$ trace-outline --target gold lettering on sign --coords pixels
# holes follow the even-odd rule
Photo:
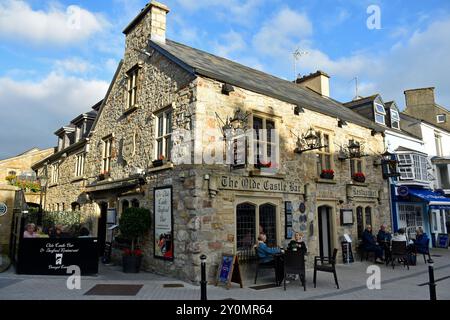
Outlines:
[[[303,190],[301,185],[297,182],[292,182],[270,178],[254,177],[221,176],[220,180],[219,189],[231,190],[252,191],[273,192],[284,193],[303,194]]]
[[[378,198],[378,191],[364,187],[362,187],[348,186],[347,193],[348,191],[348,197],[353,197],[372,198]]]

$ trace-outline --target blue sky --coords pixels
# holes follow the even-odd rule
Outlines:
[[[303,75],[321,69],[331,76],[331,97],[343,102],[351,100],[355,96],[354,76],[359,78],[361,96],[380,93],[386,102],[394,99],[402,108],[404,104],[403,90],[419,87],[435,86],[437,103],[450,108],[450,0],[411,1],[320,0],[164,0],[171,10],[168,16],[168,38],[239,62],[289,80],[295,77],[293,53],[297,48],[308,53],[298,60],[297,72]],[[124,45],[123,29],[148,1],[144,0],[78,1],[52,0],[0,0],[0,128],[0,159],[15,155],[35,146],[43,148],[53,146],[57,140],[53,133],[104,96],[118,62],[122,58]],[[370,30],[367,26],[367,7],[377,4],[381,13],[381,29]]]

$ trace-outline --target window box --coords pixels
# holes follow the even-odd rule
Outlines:
[[[366,178],[363,173],[359,172],[357,173],[355,173],[352,177],[352,178],[355,182],[364,183],[366,179]]]
[[[98,180],[101,181],[105,180],[110,177],[110,173],[109,172],[105,172],[100,174],[99,173]]]
[[[320,173],[320,178],[323,179],[330,179],[330,180],[334,179],[334,171],[332,170],[322,170],[321,175]]]
[[[162,159],[156,159],[158,160],[154,160],[152,161],[153,167],[160,167],[166,164],[167,162],[166,160]]]

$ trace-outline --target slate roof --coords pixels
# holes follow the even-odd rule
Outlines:
[[[367,97],[362,98],[350,101],[351,102],[344,103],[344,107],[345,106],[349,108],[355,108],[373,101],[380,95],[378,94],[374,94],[374,95]]]
[[[298,105],[304,108],[341,119],[380,132],[384,132],[383,128],[346,107],[337,101],[323,96],[291,82],[237,63],[179,43],[167,39],[165,44],[150,41],[149,45],[156,50],[189,72],[194,75],[200,75],[243,88],[251,91],[269,96],[290,103]]]

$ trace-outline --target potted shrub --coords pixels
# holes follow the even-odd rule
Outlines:
[[[330,169],[326,169],[328,170],[322,170],[321,174],[320,175],[321,178],[324,179],[333,179],[334,177],[334,170]]]
[[[166,162],[165,159],[164,155],[160,155],[157,160],[152,161],[153,167],[157,167],[161,166]]]
[[[364,183],[366,178],[365,179],[365,175],[361,172],[359,172],[355,173],[352,177],[352,179],[356,182]]]
[[[150,212],[148,209],[131,207],[126,209],[122,214],[119,221],[119,227],[122,237],[130,241],[131,243],[131,247],[124,250],[122,261],[123,263],[123,271],[126,273],[135,273],[139,272],[142,259],[143,253],[140,249],[140,241],[148,231],[150,228]]]

